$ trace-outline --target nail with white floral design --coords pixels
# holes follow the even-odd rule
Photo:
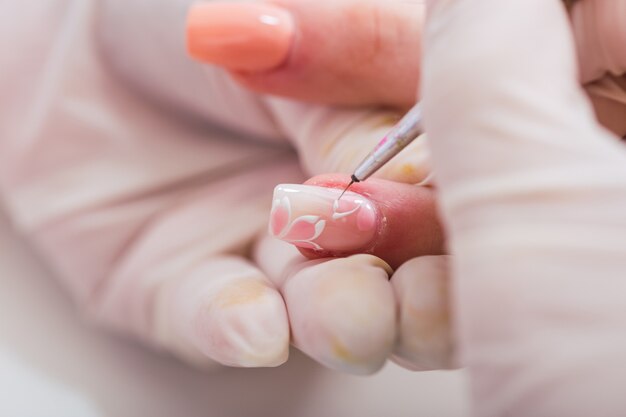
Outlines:
[[[293,184],[282,184],[275,187],[269,229],[270,234],[280,239],[299,247],[333,252],[352,251],[366,248],[372,243],[378,224],[378,212],[373,203],[361,195],[350,191],[346,192],[341,199],[337,200],[342,191],[338,189],[307,185]]]

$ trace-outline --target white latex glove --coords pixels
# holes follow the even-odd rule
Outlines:
[[[564,9],[557,0],[453,0],[432,2],[424,39],[423,98],[427,131],[432,139],[433,164],[437,175],[441,205],[448,229],[453,262],[455,312],[462,358],[469,369],[477,416],[622,416],[626,403],[621,388],[626,384],[626,254],[626,157],[623,144],[596,121],[589,101],[579,86],[573,35]],[[591,44],[579,45],[583,79],[600,77],[608,71],[613,84],[622,84],[626,63],[626,1],[583,0],[574,7],[574,23],[586,22],[575,30],[579,42],[583,33]],[[615,120],[624,124],[624,112]]]
[[[298,346],[326,365],[364,374],[380,367],[393,349],[397,334],[393,289],[386,280],[390,268],[370,255],[361,262],[328,262],[311,285],[320,285],[332,272],[351,277],[353,267],[363,272],[364,285],[356,290],[349,285],[313,294],[302,287],[285,287],[300,281],[279,266],[294,259],[303,261],[298,252],[282,249],[263,258],[263,270],[251,259],[250,250],[259,234],[265,234],[271,189],[278,182],[300,182],[303,176],[288,146],[290,139],[301,149],[303,162],[311,172],[351,168],[392,123],[387,113],[328,109],[266,99],[240,89],[220,70],[205,68],[185,57],[183,24],[188,1],[58,1],[4,5],[0,13],[0,40],[2,48],[0,86],[5,93],[0,101],[0,182],[3,201],[20,231],[31,241],[85,312],[98,321],[197,363],[219,363],[241,366],[269,366],[281,363],[287,358],[290,330],[287,313],[299,317],[299,324],[291,327]],[[422,158],[410,156],[403,164],[405,178],[420,180]],[[306,319],[319,320],[314,333],[307,331]],[[378,308],[373,310],[364,300],[369,298]],[[327,316],[320,318],[319,307],[324,306]],[[346,311],[346,301],[354,303],[354,309]]]
[[[423,71],[423,98],[434,161],[452,254],[452,296],[461,360],[469,369],[477,415],[561,416],[622,415],[626,402],[620,388],[626,383],[626,283],[624,279],[626,236],[626,156],[620,136],[624,135],[623,74],[626,69],[625,1],[581,1],[573,9],[573,31],[564,8],[558,1],[451,0],[434,2],[425,34],[426,55]],[[373,207],[388,225],[375,241],[382,247],[412,232],[419,223],[410,220],[418,190],[373,180],[353,188],[367,204],[359,207]],[[329,224],[332,204],[320,204],[318,188],[296,189],[300,195],[289,200],[299,215],[318,215]],[[336,244],[327,235],[341,236],[336,224],[302,246]],[[310,183],[337,189],[346,177],[326,176],[313,179]],[[590,101],[578,82],[587,83],[599,119],[620,137],[609,132],[596,119]],[[277,224],[282,217],[279,205],[272,217]],[[386,247],[375,252],[384,258],[391,254]],[[579,49],[577,66],[574,39]],[[277,197],[286,196],[279,188]]]

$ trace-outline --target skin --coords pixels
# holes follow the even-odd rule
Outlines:
[[[311,102],[356,105],[382,105],[406,109],[414,103],[418,86],[421,50],[419,42],[424,14],[424,5],[405,2],[390,2],[351,0],[324,2],[312,0],[277,0],[268,3],[283,7],[290,11],[297,23],[297,32],[294,44],[286,61],[274,69],[258,73],[232,72],[233,77],[246,88],[257,92],[285,96]]]
[[[444,231],[437,212],[437,207],[434,189],[427,187],[420,187],[376,178],[372,178],[365,182],[353,184],[349,190],[365,196],[376,205],[382,219],[379,224],[376,237],[373,241],[372,245],[366,248],[359,248],[359,252],[370,253],[387,261],[395,269],[406,261],[417,256],[440,255],[445,253]],[[340,189],[344,189],[349,180],[349,176],[342,174],[329,174],[314,177],[308,180],[306,184]],[[301,249],[302,254],[313,259],[331,256],[344,256],[352,253],[335,253],[321,252],[308,249]]]
[[[421,33],[425,12],[425,3],[346,0],[326,3],[312,0],[275,0],[268,3],[283,7],[293,14],[298,27],[291,51],[285,61],[273,69],[257,73],[232,72],[232,76],[243,86],[253,91],[288,97],[311,102],[347,105],[382,105],[404,110],[416,101],[421,68]],[[584,23],[598,14],[598,10],[609,10],[611,0],[572,1],[569,8],[578,50],[580,78],[595,106],[597,117],[620,138],[626,135],[626,125],[623,121],[626,104],[598,99],[592,85],[605,78],[605,70],[609,64],[605,57],[617,56],[625,60],[622,46],[626,39],[618,39],[620,22],[616,19],[596,26],[593,31],[587,31]],[[604,57],[598,57],[597,50],[607,50]],[[614,39],[607,44],[605,39]]]

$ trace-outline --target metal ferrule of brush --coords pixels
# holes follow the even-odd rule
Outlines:
[[[396,155],[423,132],[422,119],[422,111],[419,102],[406,114],[367,157],[362,162],[353,173],[352,178],[355,182],[364,181],[377,171]]]

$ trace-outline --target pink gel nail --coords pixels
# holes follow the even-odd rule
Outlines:
[[[315,186],[294,184],[283,184],[275,187],[269,230],[271,235],[300,247],[321,250],[341,252],[346,251],[354,251],[367,247],[372,241],[375,235],[378,222],[378,213],[373,203],[361,195],[349,191],[345,193],[341,200],[337,200],[342,190]]]
[[[251,2],[228,3],[222,2],[209,3],[205,2],[198,2],[191,7],[187,22],[187,47],[190,55],[202,61],[219,65],[232,70],[251,72],[259,72],[271,70],[281,65],[288,57],[294,35],[294,22],[292,16],[286,9],[270,4]]]

